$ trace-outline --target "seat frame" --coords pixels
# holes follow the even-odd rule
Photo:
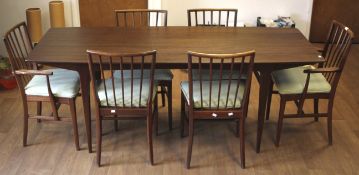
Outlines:
[[[337,87],[352,44],[352,40],[354,36],[353,32],[347,27],[340,23],[334,20],[331,25],[330,29],[327,36],[327,40],[323,50],[318,51],[322,54],[318,55],[326,60],[324,63],[318,65],[318,68],[305,70],[303,73],[307,74],[305,85],[301,94],[280,94],[278,92],[273,90],[273,81],[271,81],[271,88],[270,90],[271,94],[279,94],[280,96],[280,105],[275,144],[278,148],[280,141],[281,133],[283,125],[283,118],[314,118],[315,121],[319,121],[319,118],[323,117],[327,117],[327,123],[328,141],[329,145],[332,145],[332,117],[334,100]],[[309,82],[311,74],[315,74],[316,73],[321,73],[331,85],[331,91],[328,93],[308,93]],[[285,107],[287,102],[293,101],[298,109],[295,114],[285,114]],[[309,99],[313,99],[313,113],[305,113],[303,110],[304,102]],[[327,108],[327,112],[319,112],[319,103],[320,99],[324,100],[328,100]],[[266,119],[269,119],[272,95],[269,95],[266,108]]]
[[[79,141],[77,121],[76,110],[76,103],[75,105],[76,98],[79,94],[73,97],[73,98],[55,97],[52,92],[50,84],[50,79],[49,77],[53,75],[53,72],[49,70],[37,70],[37,63],[30,63],[25,61],[28,55],[33,48],[32,42],[30,37],[27,26],[25,22],[21,22],[13,27],[5,34],[4,41],[9,57],[13,73],[17,82],[22,100],[23,110],[24,115],[23,126],[23,146],[27,146],[28,126],[28,119],[36,119],[39,123],[43,121],[68,121],[72,122],[74,135],[74,139],[76,150],[80,150]],[[46,76],[46,81],[47,91],[49,95],[45,96],[27,95],[25,92],[25,86],[31,79],[34,75],[39,76]],[[69,105],[71,117],[63,116],[59,117],[58,110],[63,103]],[[42,115],[42,104],[45,102],[50,103],[52,111],[51,115]],[[28,108],[28,102],[36,102],[37,108],[36,115],[30,115]]]
[[[191,52],[188,52],[188,63],[189,99],[187,100],[182,89],[181,92],[181,137],[184,137],[185,133],[185,127],[187,127],[189,136],[188,141],[188,145],[186,166],[189,170],[191,161],[194,131],[194,120],[235,120],[237,125],[236,130],[236,136],[240,138],[240,145],[241,167],[245,169],[245,119],[247,116],[249,102],[250,88],[254,63],[255,51],[250,51],[248,52],[233,54],[207,54]],[[219,81],[219,87],[221,87],[223,67],[230,65],[229,86],[230,88],[231,82],[236,83],[238,88],[239,86],[240,78],[235,78],[232,75],[235,69],[239,69],[239,77],[242,77],[243,73],[248,75],[240,108],[234,108],[236,102],[235,101],[233,107],[226,106],[223,110],[219,108],[220,93],[218,95],[218,104],[219,105],[207,108],[194,108],[193,93],[193,81],[200,81],[201,91],[200,89],[201,99],[202,99],[202,81],[209,81],[207,80],[202,80],[201,73],[199,73],[200,77],[199,80],[194,80],[192,77],[192,70],[197,68],[200,72],[206,60],[209,61],[209,69],[210,79],[209,77],[210,84],[209,97],[211,97],[213,92],[211,90],[212,81]],[[212,74],[214,67],[219,67],[220,74],[219,79],[214,80]],[[226,98],[228,103],[229,95],[229,88],[227,93],[228,93]],[[226,63],[224,62],[231,59],[231,63]],[[238,89],[237,87],[236,96],[238,95]],[[241,60],[241,62],[234,62],[237,60]],[[238,64],[240,65],[235,67],[235,63]],[[199,60],[195,64],[194,60]],[[200,103],[203,104],[203,99]],[[213,61],[219,61],[216,63]],[[220,88],[218,92],[221,92]],[[247,65],[245,69],[245,64]]]

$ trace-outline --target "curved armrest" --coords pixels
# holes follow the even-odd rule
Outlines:
[[[342,70],[339,68],[335,67],[332,67],[328,68],[323,68],[309,69],[302,71],[305,73],[310,73],[308,74],[313,73],[328,73],[335,72],[339,72]]]
[[[17,75],[53,75],[53,72],[48,70],[32,70],[23,69],[19,70],[16,70],[14,73]]]

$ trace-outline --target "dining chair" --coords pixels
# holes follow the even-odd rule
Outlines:
[[[235,120],[237,124],[236,135],[240,137],[240,145],[241,167],[245,169],[245,131],[244,127],[248,109],[250,89],[255,55],[255,51],[232,54],[208,54],[192,52],[188,52],[188,81],[181,81],[181,136],[184,136],[185,125],[187,126],[189,135],[186,167],[190,169],[194,131],[194,120]],[[202,77],[202,71],[209,71],[209,79],[205,78],[204,80]],[[194,79],[194,70],[200,71],[198,79]],[[226,69],[231,71],[225,79],[223,72]],[[215,69],[220,75],[214,75]],[[239,78],[246,74],[246,78]],[[219,77],[218,79],[214,79],[215,76]]]
[[[150,162],[153,166],[153,152],[152,131],[154,115],[158,115],[156,88],[156,82],[154,81],[154,77],[156,58],[156,51],[152,51],[140,53],[130,54],[109,53],[100,51],[88,50],[88,61],[95,107],[96,123],[97,165],[101,165],[102,124],[102,120],[143,119],[147,120],[147,135],[149,150]],[[130,78],[124,78],[124,71],[130,71]],[[115,70],[123,73],[118,77],[114,76]],[[105,77],[105,71],[110,71],[110,77]],[[140,73],[138,79],[135,74],[135,73],[136,71]],[[96,76],[96,71],[100,71],[100,76]],[[147,70],[149,70],[149,75],[145,75]]]
[[[309,65],[276,71],[272,73],[272,85],[270,90],[272,94],[279,94],[280,98],[280,105],[275,144],[278,148],[279,145],[284,118],[314,118],[316,122],[321,117],[327,117],[327,128],[329,145],[332,145],[332,114],[335,95],[338,84],[351,47],[354,34],[350,29],[337,21],[333,21],[324,47],[319,57],[324,58],[325,62],[320,64],[316,67],[312,65]],[[304,113],[303,108],[304,104],[307,99],[313,99],[314,103],[314,113]],[[287,101],[294,101],[297,107],[296,113],[290,114],[285,114],[285,109]],[[320,113],[318,108],[320,99],[328,99],[327,112]],[[271,99],[271,95],[270,94],[267,105],[266,119],[269,119]]]
[[[167,27],[167,10],[160,10],[138,9],[129,9],[127,10],[115,10],[116,19],[116,23],[117,27],[133,28],[148,27]],[[169,129],[172,130],[172,83],[173,75],[170,69],[156,69],[154,78],[157,82],[160,89],[157,93],[161,94],[162,104],[163,108],[165,105],[165,96],[167,96],[168,104],[168,121]],[[129,79],[129,71],[124,71],[124,77]],[[135,78],[139,78],[140,73],[135,71]],[[149,70],[145,70],[147,78],[149,78]],[[120,72],[115,72],[114,76],[121,76]],[[158,128],[155,128],[157,135],[158,133]]]
[[[22,102],[24,115],[23,138],[23,146],[27,146],[28,124],[28,119],[37,119],[39,123],[43,120],[50,121],[72,121],[75,145],[77,150],[80,150],[77,121],[75,100],[79,93],[79,76],[77,72],[63,69],[36,70],[36,65],[25,61],[31,51],[32,51],[33,47],[26,23],[22,22],[12,28],[5,34],[4,39],[12,69],[19,88],[20,94],[22,98]],[[59,107],[63,104],[69,105],[71,117],[59,116],[58,111]],[[42,115],[42,104],[45,102],[49,102],[52,110],[52,115]],[[29,115],[28,102],[36,102],[37,108],[36,115]]]
[[[237,27],[237,16],[238,10],[236,9],[204,9],[200,8],[202,9],[189,9],[187,10],[188,22],[188,26],[216,26],[233,27]],[[193,25],[193,19],[195,23]]]

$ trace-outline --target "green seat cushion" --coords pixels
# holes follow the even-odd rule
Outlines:
[[[315,67],[310,65],[306,65],[306,66],[297,67],[293,68],[275,71],[272,74],[272,78],[277,90],[281,94],[299,94],[303,93],[303,90],[306,82],[307,74],[302,72],[305,70],[310,69],[315,69]],[[323,75],[324,74],[318,73],[314,73],[316,74],[311,74],[309,82],[308,91],[308,93],[329,93],[331,90],[331,86]]]
[[[200,81],[193,81],[193,94],[194,108],[199,109],[197,108],[209,109],[210,103],[212,109],[216,109],[218,104],[219,81],[212,81],[212,86],[211,103],[209,100],[210,92],[209,94],[210,86],[210,81],[202,81],[202,92],[203,108],[201,104]],[[231,81],[229,96],[227,106],[227,108],[233,108],[235,102],[235,108],[241,108],[241,101],[243,97],[246,81],[243,78],[240,82],[237,97],[235,97],[237,85],[237,81]],[[219,109],[226,109],[227,94],[228,90],[229,80],[222,80],[221,87],[219,102]],[[189,95],[189,81],[181,81],[181,89],[187,100],[188,103],[190,98]]]
[[[207,69],[203,69],[201,70],[201,74],[198,72],[200,72],[199,69],[193,69],[192,72],[193,77],[192,75],[193,80],[198,80],[200,79],[200,75],[202,75],[201,79],[204,80],[210,80],[210,71]],[[232,78],[233,79],[237,79],[239,75],[239,71],[235,70],[232,71],[232,77],[230,77],[231,71],[229,70],[223,70],[222,73],[222,79],[228,79]],[[220,79],[220,70],[216,69],[214,70],[212,70],[212,78],[213,80],[217,80]],[[243,74],[246,72],[242,72],[241,78],[243,79],[247,79],[247,75]]]
[[[164,81],[170,81],[173,79],[173,75],[170,69],[156,69],[155,71],[154,80],[159,81],[163,80]],[[141,70],[137,69],[134,69],[133,72],[133,78],[138,79],[142,78],[141,77]],[[123,75],[124,79],[130,79],[131,77],[131,70],[123,70]],[[143,78],[149,79],[150,77],[150,70],[148,69],[144,69],[143,72]],[[114,70],[114,77],[119,78],[121,78],[121,72],[120,70],[116,70],[115,72]]]
[[[121,79],[116,78],[114,79],[115,93],[116,101],[116,105],[115,104],[115,100],[113,92],[112,83],[112,79],[107,79],[103,81],[100,82],[97,86],[97,92],[101,106],[108,106],[115,107],[113,106],[122,107],[131,107],[131,79],[124,79],[124,101],[123,103],[122,92],[122,84]],[[141,80],[139,79],[135,79],[134,78],[133,83],[132,108],[133,107],[146,107],[147,105],[148,100],[150,92],[150,80],[148,79],[143,79],[142,86],[142,91],[140,91]],[[154,98],[156,94],[156,85],[154,85],[152,98],[155,99]],[[106,101],[106,94],[104,84],[106,85],[107,95],[107,99]],[[107,102],[108,99],[108,105]],[[141,104],[140,102],[141,99]]]
[[[53,72],[53,73],[54,74],[49,76],[50,81],[50,85],[53,95],[56,97],[71,98],[77,96],[80,86],[80,81],[78,73],[74,71],[62,69],[48,69]],[[25,94],[29,95],[40,96],[49,96],[47,86],[46,76],[40,75],[35,75],[29,82],[25,87]]]

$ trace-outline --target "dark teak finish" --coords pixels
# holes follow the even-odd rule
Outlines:
[[[75,99],[76,101],[76,96],[72,98],[56,97],[53,95],[50,84],[50,76],[54,73],[49,70],[37,70],[37,65],[25,61],[33,48],[32,42],[30,38],[27,26],[25,22],[21,22],[15,26],[6,33],[4,37],[4,41],[9,55],[9,58],[13,72],[17,82],[22,100],[24,120],[23,118],[23,146],[27,146],[28,128],[28,119],[36,119],[40,123],[42,120],[47,121],[68,121],[72,122],[74,134],[74,139],[76,150],[80,150],[79,141],[77,121]],[[46,76],[46,81],[47,91],[49,95],[45,96],[27,95],[25,92],[25,88],[26,86],[35,74],[37,76]],[[66,117],[58,115],[58,110],[61,104],[66,104],[70,107],[71,117]],[[45,102],[49,102],[52,110],[52,115],[42,115],[42,104]],[[37,108],[36,115],[29,115],[28,102],[36,102]]]
[[[136,53],[145,50],[158,50],[156,68],[179,69],[186,69],[188,64],[185,53],[189,50],[194,50],[204,53],[234,53],[254,49],[256,50],[255,69],[260,72],[259,81],[261,85],[259,99],[258,124],[257,151],[259,151],[266,106],[270,85],[270,73],[274,70],[287,68],[301,65],[312,64],[325,61],[321,58],[318,58],[316,50],[297,29],[254,28],[233,28],[213,27],[209,28],[177,27],[155,28],[124,29],[120,28],[73,28],[51,29],[46,33],[38,45],[30,54],[28,60],[44,64],[76,70],[80,73],[82,96],[84,103],[85,115],[88,121],[90,117],[89,90],[89,80],[86,49],[97,49],[109,52],[132,53]]]
[[[315,118],[315,121],[318,121],[319,117],[327,117],[328,142],[331,146],[332,142],[332,114],[334,102],[334,99],[337,87],[352,44],[352,42],[354,35],[352,31],[347,27],[337,21],[333,21],[328,34],[326,43],[323,50],[319,52],[321,52],[321,57],[325,59],[324,63],[319,64],[318,68],[305,70],[306,71],[302,72],[307,74],[307,76],[304,88],[302,94],[280,94],[280,106],[275,145],[279,146],[280,139],[283,122],[283,118],[299,118],[310,117]],[[316,74],[318,73],[323,74],[326,79],[331,85],[331,89],[329,93],[308,93],[309,81],[312,74]],[[297,113],[291,114],[285,114],[285,106],[288,101],[294,101],[297,106]],[[304,102],[309,99],[313,99],[314,103],[314,113],[304,113],[303,108]],[[327,99],[328,101],[327,112],[323,113],[319,113],[318,107],[320,99]],[[266,118],[269,119],[269,114],[271,99],[271,97],[268,98]]]
[[[191,52],[188,53],[188,70],[189,96],[187,100],[182,90],[181,95],[181,136],[184,132],[184,122],[188,126],[189,140],[188,146],[186,167],[190,169],[194,131],[194,120],[237,120],[237,136],[240,136],[240,145],[241,167],[245,169],[245,149],[244,144],[245,138],[245,119],[247,116],[251,83],[254,63],[255,51],[249,51],[249,52],[230,54],[207,54]],[[195,93],[200,95],[200,108],[195,108],[194,103],[194,83],[199,83],[199,92]],[[223,77],[224,67],[227,63],[229,67],[228,77]],[[209,79],[203,79],[201,72],[205,70],[207,68],[209,75]],[[239,89],[242,83],[243,85],[243,95],[240,101],[236,99],[241,93]],[[199,79],[193,79],[193,70],[198,70],[199,75]],[[228,83],[224,88],[227,93],[222,95],[222,83]],[[214,70],[218,70],[219,77],[218,79],[214,78]],[[209,107],[204,107],[203,102],[209,100]],[[220,108],[220,102],[225,100],[225,106]],[[211,89],[218,85],[218,93]],[[246,80],[241,79],[244,75],[248,75]],[[207,92],[209,99],[203,99]],[[229,93],[235,90],[234,97]],[[234,100],[234,102],[230,103],[230,99]],[[240,102],[240,108],[236,107]],[[212,85],[214,81],[217,85]],[[212,105],[212,101],[217,102]],[[235,85],[234,90],[232,85]],[[209,92],[204,88],[209,89]],[[209,86],[207,88],[203,86]]]
[[[156,59],[156,51],[133,54],[123,54],[102,52],[100,51],[88,50],[87,52],[89,56],[89,67],[91,78],[91,82],[96,111],[96,143],[97,163],[99,167],[101,163],[102,129],[102,120],[134,119],[141,118],[147,120],[147,135],[149,150],[150,163],[153,165],[153,156],[152,131],[154,115],[157,113],[157,95],[153,101],[154,81],[154,74]],[[111,84],[103,83],[102,82],[105,94],[106,104],[102,104],[97,93],[99,88],[98,82],[107,80],[111,80]],[[125,79],[123,75],[124,70],[131,70],[130,85],[125,84]],[[149,92],[147,103],[141,105],[141,98],[144,90]],[[149,63],[150,77],[149,79],[145,79],[144,74],[145,65]],[[141,73],[140,78],[136,80],[133,73],[137,66]],[[140,92],[134,92],[135,81],[140,80]],[[122,73],[119,80],[115,80],[114,73],[115,69]],[[110,78],[105,78],[105,71],[110,71]],[[127,107],[126,99],[124,99],[130,95],[130,103]],[[145,83],[149,83],[148,89],[144,89],[143,87]],[[132,99],[139,99],[138,104]],[[100,77],[97,76],[97,71],[100,71]],[[119,86],[121,86],[119,91],[115,90]],[[121,101],[117,101],[118,97],[121,97]],[[130,94],[124,94],[128,93],[128,89],[130,89]],[[110,103],[112,99],[115,104]],[[106,87],[106,85],[110,85],[110,87]],[[135,97],[137,93],[139,97]]]

